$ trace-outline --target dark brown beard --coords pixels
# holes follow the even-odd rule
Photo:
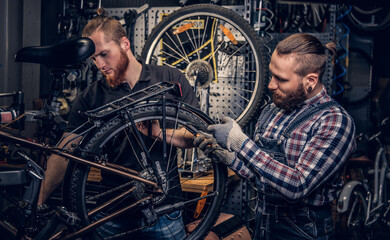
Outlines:
[[[288,94],[287,95],[286,97],[282,97],[274,93],[273,96],[273,101],[276,106],[280,108],[285,110],[286,112],[290,112],[300,107],[306,99],[305,93],[304,91],[303,84],[300,84],[297,89],[293,92]]]
[[[108,75],[104,74],[107,80],[108,84],[112,87],[118,86],[120,84],[124,81],[127,68],[128,68],[129,63],[129,59],[126,53],[123,49],[120,49],[120,61],[118,65],[116,70],[114,70],[114,74],[112,78]]]

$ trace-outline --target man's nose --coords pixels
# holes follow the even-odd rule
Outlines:
[[[268,89],[272,90],[276,90],[278,86],[277,85],[276,80],[275,82],[274,77],[272,77],[268,85]]]
[[[98,68],[99,69],[103,69],[105,65],[105,62],[99,57],[98,56],[95,60],[95,64]]]

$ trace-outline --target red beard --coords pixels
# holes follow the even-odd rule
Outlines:
[[[111,87],[113,87],[117,86],[123,82],[125,78],[126,71],[128,67],[129,63],[129,59],[124,50],[122,48],[120,51],[120,61],[116,69],[114,72],[113,76],[107,75],[103,73],[103,74],[106,78],[108,83]]]

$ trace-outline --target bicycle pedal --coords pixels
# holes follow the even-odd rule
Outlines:
[[[65,223],[70,226],[74,226],[80,222],[81,221],[80,218],[78,218],[76,214],[72,212],[69,212],[65,207],[61,206],[59,206],[58,209],[59,215],[59,219]]]
[[[55,209],[52,208],[45,204],[39,206],[37,206],[36,213],[36,222],[41,225],[44,226],[48,223],[51,218],[55,213]]]

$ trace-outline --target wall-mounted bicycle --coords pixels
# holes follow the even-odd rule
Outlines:
[[[348,174],[350,181],[346,183],[337,201],[337,211],[340,215],[341,229],[346,238],[355,240],[360,239],[373,239],[374,235],[374,224],[378,223],[388,229],[390,228],[390,204],[389,193],[390,173],[389,164],[387,156],[388,146],[384,142],[384,129],[389,123],[389,118],[387,117],[382,122],[379,130],[373,134],[362,134],[357,137],[366,144],[373,143],[377,146],[377,151],[374,157],[375,159],[371,160],[366,156],[362,156],[358,158],[351,158],[347,164]]]

